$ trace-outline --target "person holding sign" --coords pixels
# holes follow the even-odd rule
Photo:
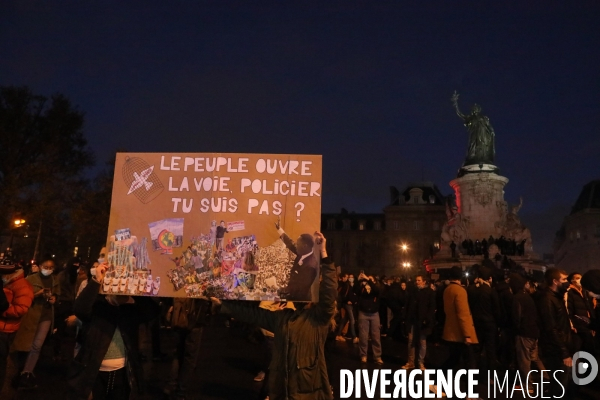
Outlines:
[[[87,400],[92,392],[94,399],[127,399],[131,395],[135,397],[141,390],[142,372],[137,350],[139,324],[149,321],[158,314],[158,307],[149,297],[133,297],[126,295],[104,295],[99,293],[109,265],[105,261],[96,267],[95,274],[76,299],[73,306],[75,314],[84,324],[78,338],[81,348],[71,363],[67,372],[68,399]]]
[[[314,243],[313,236],[309,234],[301,234],[295,243],[290,239],[283,229],[281,229],[279,220],[275,225],[282,240],[290,251],[296,255],[291,271],[287,288],[282,289],[281,297],[293,301],[311,301],[311,287],[318,273],[318,261],[313,253]]]
[[[317,248],[320,252],[322,277],[319,288],[319,301],[310,303],[295,303],[296,311],[287,308],[280,310],[272,311],[257,307],[246,302],[232,301],[223,301],[221,312],[231,314],[238,320],[256,325],[274,334],[274,350],[269,369],[268,390],[270,399],[318,399],[327,400],[333,398],[326,365],[324,345],[330,328],[330,324],[336,310],[337,282],[335,265],[327,256],[325,237],[319,232],[315,232]],[[221,304],[220,299],[210,298],[217,304]]]

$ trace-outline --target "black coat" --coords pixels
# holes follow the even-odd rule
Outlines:
[[[560,357],[561,360],[572,356],[575,352],[570,323],[562,294],[557,293],[547,288],[539,297],[537,305],[542,331],[539,342],[542,355],[546,357]]]
[[[487,284],[483,283],[478,286],[469,286],[467,292],[469,305],[475,325],[482,324],[482,325],[497,324],[501,319],[501,308],[497,292]]]
[[[534,300],[530,294],[522,291],[513,296],[512,323],[515,335],[533,339],[538,339],[540,335],[539,320],[537,311]]]
[[[408,302],[406,308],[406,327],[414,326],[413,336],[418,342],[419,334],[429,335],[432,333],[435,323],[436,297],[435,292],[428,286],[422,289],[413,289],[408,297]]]
[[[401,310],[406,307],[407,297],[407,290],[402,290],[400,282],[395,282],[390,285],[387,293],[387,297],[388,307],[394,311],[392,312],[396,312],[396,310]]]
[[[499,327],[506,328],[511,328],[512,322],[511,318],[510,318],[512,310],[512,300],[513,294],[508,283],[507,284],[503,279],[495,284],[495,288],[497,292],[500,303],[501,311],[500,318],[498,324]]]
[[[379,291],[375,283],[363,279],[359,281],[358,285],[355,285],[354,288],[355,292],[358,297],[358,310],[367,313],[374,313],[379,311],[380,298],[379,297]],[[366,283],[371,287],[370,294],[366,288]]]
[[[578,333],[589,332],[589,324],[576,317],[577,316],[583,317],[590,320],[594,317],[588,296],[586,290],[579,291],[572,286],[567,293],[567,310],[573,324]]]
[[[353,306],[357,301],[357,297],[354,291],[352,286],[350,286],[349,282],[339,282],[339,286],[338,291],[339,295],[338,298],[339,306],[346,305],[349,301]]]
[[[96,379],[101,364],[107,351],[117,326],[120,330],[126,349],[126,365],[131,392],[130,399],[136,399],[142,390],[142,369],[138,359],[138,330],[141,323],[148,321],[158,314],[158,307],[150,298],[134,297],[134,303],[114,306],[107,302],[104,295],[99,294],[100,284],[91,279],[74,303],[75,315],[84,322],[78,340],[82,346],[78,354],[69,367],[67,377],[69,399],[87,400]]]

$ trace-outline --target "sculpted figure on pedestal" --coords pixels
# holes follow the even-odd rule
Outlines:
[[[442,228],[441,238],[443,242],[450,243],[453,241],[456,243],[462,243],[463,240],[467,238],[467,234],[468,220],[461,215],[458,211],[458,209],[451,199],[447,199],[446,204],[446,214],[448,219]]]
[[[504,236],[508,239],[514,240],[517,244],[523,242],[522,246],[524,247],[525,252],[529,252],[533,250],[532,246],[530,230],[525,226],[523,224],[518,216],[519,211],[523,205],[523,201],[521,197],[519,204],[510,206],[510,208],[506,201],[498,201],[497,204],[499,216],[499,220],[495,225],[500,234]]]
[[[469,132],[469,141],[467,154],[463,166],[482,164],[494,164],[495,152],[495,133],[489,121],[489,118],[481,113],[481,107],[476,104],[473,105],[471,113],[467,115],[461,113],[458,104],[458,100],[459,94],[455,91],[451,99],[455,108],[457,114],[463,121]]]

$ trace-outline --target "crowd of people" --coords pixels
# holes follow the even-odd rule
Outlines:
[[[59,273],[52,257],[45,257],[41,263],[22,268],[7,255],[0,262],[0,381],[5,387],[32,388],[37,387],[35,371],[42,347],[49,332],[55,332],[54,356],[68,363],[68,399],[133,399],[145,389],[141,363],[145,358],[139,351],[139,327],[146,324],[152,328],[153,360],[166,360],[160,348],[159,324],[169,324],[176,338],[170,378],[163,392],[172,399],[203,398],[197,393],[188,393],[200,357],[199,350],[203,330],[210,315],[219,311],[230,316],[229,321],[261,329],[267,360],[254,380],[263,382],[261,399],[332,399],[333,393],[327,363],[330,346],[336,342],[348,342],[350,346],[356,345],[360,362],[383,365],[382,340],[406,341],[407,348],[406,370],[431,368],[454,369],[459,367],[479,370],[486,377],[488,371],[518,370],[523,379],[523,390],[533,391],[540,378],[550,382],[547,395],[575,394],[578,386],[569,384],[574,353],[581,349],[597,357],[600,347],[596,333],[600,319],[596,299],[600,297],[600,270],[570,274],[555,268],[547,269],[542,283],[521,274],[484,266],[471,269],[470,277],[458,266],[450,268],[447,279],[431,281],[425,273],[409,277],[376,277],[361,271],[355,276],[339,270],[327,255],[325,238],[319,232],[314,233],[315,252],[320,252],[321,272],[318,301],[309,303],[232,301],[213,298],[157,298],[99,293],[108,268],[101,258],[89,267],[78,258],[72,258]],[[448,359],[432,361],[426,354],[431,345],[447,347]],[[19,370],[14,376],[6,376],[9,361]],[[527,374],[532,370],[547,370],[546,374]]]
[[[532,394],[542,378],[553,385],[547,386],[549,393],[560,397],[564,390],[572,394],[576,393],[577,385],[569,385],[573,354],[582,349],[595,357],[599,356],[600,340],[596,333],[600,319],[600,309],[597,305],[600,289],[600,270],[570,274],[555,268],[549,268],[545,273],[543,282],[538,282],[530,276],[516,272],[508,273],[503,269],[475,266],[470,273],[455,265],[449,272],[448,279],[432,281],[423,273],[412,278],[367,276],[361,271],[356,282],[353,274],[341,273],[339,277],[338,302],[340,320],[335,339],[339,341],[350,341],[360,346],[361,361],[366,363],[366,347],[371,342],[375,362],[381,364],[381,337],[408,341],[408,357],[403,369],[419,368],[424,371],[428,343],[448,347],[449,356],[445,363],[435,362],[444,369],[454,369],[462,359],[463,368],[477,369],[485,376],[494,371],[518,370],[523,380],[523,389]],[[533,363],[533,370],[550,372],[529,375]],[[357,315],[359,334],[357,339],[354,326]],[[549,380],[549,374],[556,373],[557,380]],[[372,323],[380,325],[380,330],[370,328]],[[370,297],[365,297],[369,291],[363,288],[371,286]]]
[[[474,241],[471,239],[465,239],[460,244],[460,249],[461,253],[471,256],[480,255],[488,256],[489,246],[496,245],[500,254],[511,256],[523,256],[525,253],[525,245],[527,240],[523,239],[519,241],[511,238],[506,238],[502,235],[499,239],[492,236],[488,238],[478,239]],[[452,242],[450,246],[454,252],[456,248],[456,243]]]

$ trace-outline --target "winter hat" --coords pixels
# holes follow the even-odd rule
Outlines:
[[[517,273],[511,273],[509,277],[509,285],[514,295],[515,294],[522,292],[524,287],[527,282],[526,279],[519,274]]]
[[[594,269],[590,270],[583,274],[581,281],[581,284],[583,288],[596,294],[600,294],[600,269]]]

